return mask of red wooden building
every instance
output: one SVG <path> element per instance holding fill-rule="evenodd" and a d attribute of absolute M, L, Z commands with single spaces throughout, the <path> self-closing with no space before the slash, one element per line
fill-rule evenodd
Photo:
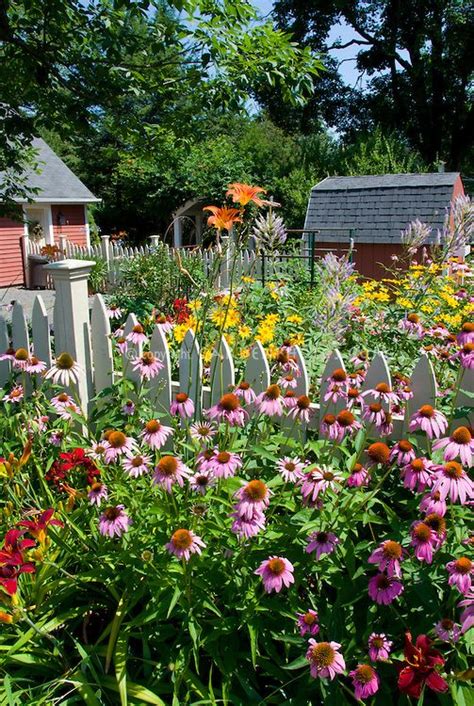
<path fill-rule="evenodd" d="M 442 229 L 446 214 L 452 200 L 465 192 L 458 172 L 402 174 L 368 176 L 328 177 L 313 187 L 309 201 L 304 229 L 315 231 L 315 248 L 325 248 L 336 253 L 347 250 L 350 237 L 354 239 L 356 269 L 364 276 L 379 278 L 387 275 L 384 267 L 388 267 L 392 264 L 391 256 L 401 253 L 401 231 L 405 229 L 410 221 L 418 219 L 432 226 L 434 240 L 438 229 Z"/>
<path fill-rule="evenodd" d="M 18 216 L 14 218 L 0 217 L 0 287 L 22 285 L 24 281 L 24 273 L 21 238 L 24 234 L 44 245 L 54 245 L 60 236 L 64 236 L 76 244 L 83 245 L 89 244 L 89 229 L 87 205 L 99 201 L 42 139 L 38 138 L 33 141 L 33 146 L 37 152 L 38 169 L 27 173 L 27 186 L 36 190 L 30 203 L 18 201 Z"/>

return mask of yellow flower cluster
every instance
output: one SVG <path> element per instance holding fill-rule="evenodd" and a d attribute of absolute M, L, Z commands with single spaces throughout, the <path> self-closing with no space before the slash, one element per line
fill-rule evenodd
<path fill-rule="evenodd" d="M 275 336 L 275 329 L 277 324 L 279 320 L 279 316 L 276 314 L 269 314 L 262 318 L 259 324 L 257 329 L 256 340 L 260 341 L 263 345 L 268 344 L 272 342 Z"/>

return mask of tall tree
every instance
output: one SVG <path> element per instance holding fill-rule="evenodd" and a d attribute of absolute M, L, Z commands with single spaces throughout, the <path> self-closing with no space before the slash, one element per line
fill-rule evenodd
<path fill-rule="evenodd" d="M 473 83 L 474 61 L 474 8 L 470 0 L 335 0 L 275 0 L 275 18 L 278 26 L 291 31 L 297 40 L 320 52 L 330 48 L 328 38 L 331 28 L 342 21 L 352 28 L 355 36 L 342 46 L 352 45 L 358 49 L 357 65 L 369 78 L 368 90 L 354 98 L 351 108 L 353 119 L 357 126 L 380 124 L 406 135 L 428 163 L 444 159 L 450 168 L 458 168 L 473 149 L 474 139 Z"/>

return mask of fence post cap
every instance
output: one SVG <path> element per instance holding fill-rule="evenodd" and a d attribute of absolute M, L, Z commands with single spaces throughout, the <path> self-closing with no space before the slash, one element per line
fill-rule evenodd
<path fill-rule="evenodd" d="M 111 236 L 107 234 L 102 234 L 104 235 L 100 235 L 100 238 L 105 240 L 106 239 L 110 239 Z"/>
<path fill-rule="evenodd" d="M 42 266 L 45 270 L 51 273 L 54 278 L 61 278 L 80 279 L 88 276 L 90 272 L 95 265 L 95 261 L 90 261 L 74 259 L 66 259 L 59 261 L 50 263 Z"/>

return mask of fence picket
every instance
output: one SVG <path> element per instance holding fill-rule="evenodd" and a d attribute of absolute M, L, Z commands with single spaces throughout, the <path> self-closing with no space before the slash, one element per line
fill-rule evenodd
<path fill-rule="evenodd" d="M 46 363 L 49 369 L 52 362 L 50 327 L 46 308 L 43 300 L 41 296 L 37 295 L 34 302 L 32 312 L 32 330 L 33 350 L 36 357 Z"/>
<path fill-rule="evenodd" d="M 345 407 L 345 403 L 340 400 L 334 404 L 331 400 L 324 401 L 324 397 L 329 388 L 329 384 L 327 380 L 332 374 L 335 369 L 342 368 L 345 372 L 345 366 L 340 353 L 336 348 L 331 354 L 326 364 L 322 377 L 320 389 L 320 422 L 327 413 L 336 413 Z"/>
<path fill-rule="evenodd" d="M 458 407 L 469 407 L 470 409 L 469 413 L 465 416 L 453 420 L 452 427 L 454 429 L 460 426 L 468 425 L 470 428 L 474 427 L 474 408 L 472 396 L 474 393 L 474 369 L 465 368 L 462 374 L 458 391 L 456 395 L 455 406 Z"/>
<path fill-rule="evenodd" d="M 169 349 L 165 334 L 160 326 L 156 325 L 153 332 L 151 340 L 150 348 L 163 364 L 164 367 L 160 370 L 155 378 L 151 379 L 149 384 L 150 390 L 150 395 L 153 405 L 158 411 L 159 418 L 162 420 L 169 416 L 169 411 L 171 400 L 172 387 L 171 372 L 171 365 Z"/>
<path fill-rule="evenodd" d="M 189 329 L 186 334 L 180 350 L 179 369 L 179 379 L 180 391 L 185 393 L 193 400 L 195 408 L 195 418 L 199 419 L 201 414 L 202 406 L 202 380 L 203 366 L 199 343 L 193 330 Z"/>
<path fill-rule="evenodd" d="M 139 371 L 133 370 L 131 359 L 136 356 L 140 356 L 142 354 L 143 346 L 142 344 L 135 344 L 129 341 L 128 342 L 127 350 L 122 355 L 124 375 L 127 379 L 137 383 L 141 380 Z M 132 331 L 135 326 L 139 323 L 137 318 L 134 313 L 130 313 L 126 321 L 124 328 L 124 337 L 127 337 Z"/>
<path fill-rule="evenodd" d="M 223 395 L 235 387 L 235 371 L 233 357 L 227 341 L 223 335 L 218 343 L 214 348 L 211 362 L 210 375 L 211 399 L 211 405 L 216 404 Z"/>
<path fill-rule="evenodd" d="M 410 386 L 413 393 L 413 398 L 407 402 L 406 417 L 405 421 L 408 429 L 408 422 L 411 415 L 423 405 L 428 404 L 436 408 L 437 392 L 437 384 L 432 364 L 427 354 L 423 352 L 415 365 L 410 381 Z"/>
<path fill-rule="evenodd" d="M 292 347 L 292 353 L 295 359 L 297 364 L 300 371 L 300 376 L 296 378 L 297 384 L 294 391 L 297 396 L 308 395 L 309 391 L 309 378 L 305 361 L 301 350 L 299 346 L 297 345 Z"/>
<path fill-rule="evenodd" d="M 114 367 L 110 321 L 106 310 L 106 306 L 102 295 L 96 294 L 93 301 L 91 320 L 91 334 L 92 355 L 94 366 L 94 374 L 95 392 L 99 393 L 103 390 L 112 385 L 114 378 Z"/>
<path fill-rule="evenodd" d="M 0 316 L 0 350 L 1 354 L 5 353 L 10 346 L 10 342 L 7 323 L 3 316 Z M 8 360 L 0 361 L 0 387 L 3 387 L 8 380 L 9 380 L 11 368 L 11 362 Z"/>
<path fill-rule="evenodd" d="M 245 381 L 248 382 L 257 395 L 267 389 L 270 384 L 270 370 L 267 357 L 264 348 L 260 341 L 256 341 L 251 350 L 249 358 L 247 360 L 245 371 Z"/>
<path fill-rule="evenodd" d="M 29 351 L 30 349 L 28 329 L 28 325 L 22 305 L 18 302 L 15 302 L 12 310 L 12 344 L 15 349 L 23 348 Z"/>

